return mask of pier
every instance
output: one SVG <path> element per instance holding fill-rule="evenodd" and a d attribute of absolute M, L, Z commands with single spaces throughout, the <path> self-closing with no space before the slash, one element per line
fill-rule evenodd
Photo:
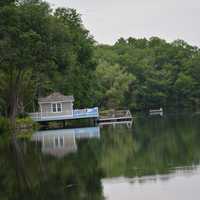
<path fill-rule="evenodd" d="M 100 112 L 100 117 L 98 121 L 101 123 L 110 123 L 114 122 L 127 121 L 132 121 L 132 115 L 130 111 L 128 110 L 107 110 L 109 111 L 104 111 Z"/>
<path fill-rule="evenodd" d="M 98 109 L 96 106 L 95 108 L 79 109 L 73 110 L 72 114 L 68 115 L 61 113 L 57 113 L 53 115 L 52 116 L 52 112 L 43 112 L 31 113 L 29 114 L 33 121 L 40 122 L 60 121 L 70 120 L 85 119 L 97 119 L 95 120 L 99 119 L 99 114 Z"/>
<path fill-rule="evenodd" d="M 132 120 L 132 116 L 130 111 L 128 110 L 113 110 L 101 111 L 99 114 L 99 110 L 98 107 L 81 109 L 75 109 L 73 108 L 74 102 L 74 97 L 72 96 L 66 96 L 60 93 L 56 92 L 55 92 L 46 97 L 43 97 L 38 99 L 39 111 L 34 113 L 29 113 L 30 118 L 31 117 L 33 121 L 38 122 L 63 121 L 65 125 L 65 121 L 70 120 L 86 119 L 90 119 L 94 121 L 96 124 L 96 122 L 103 123 L 109 123 L 121 121 L 130 121 Z"/>

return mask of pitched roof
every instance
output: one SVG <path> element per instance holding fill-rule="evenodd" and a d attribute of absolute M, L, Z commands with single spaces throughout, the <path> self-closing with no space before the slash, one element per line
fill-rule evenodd
<path fill-rule="evenodd" d="M 50 102 L 48 103 L 53 102 L 63 101 L 66 102 L 72 102 L 74 101 L 74 97 L 72 96 L 66 96 L 58 92 L 55 92 L 46 97 L 40 98 L 39 99 L 39 103 Z"/>

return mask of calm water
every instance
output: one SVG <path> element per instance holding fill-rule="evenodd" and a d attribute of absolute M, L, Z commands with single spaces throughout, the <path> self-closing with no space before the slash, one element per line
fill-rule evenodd
<path fill-rule="evenodd" d="M 0 200 L 23 200 L 27 199 L 58 200 L 101 200 L 105 199 L 112 200 L 130 200 L 134 199 L 141 200 L 186 200 L 190 199 L 195 200 L 200 200 L 200 189 L 199 191 L 200 180 L 200 115 L 170 115 L 162 117 L 138 117 L 132 126 L 129 124 L 82 128 L 58 130 L 40 131 L 34 134 L 31 139 L 8 140 L 5 136 L 0 136 Z"/>

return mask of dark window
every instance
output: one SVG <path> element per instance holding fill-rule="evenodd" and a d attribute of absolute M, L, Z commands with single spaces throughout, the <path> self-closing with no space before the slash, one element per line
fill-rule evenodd
<path fill-rule="evenodd" d="M 61 103 L 57 103 L 57 112 L 61 112 L 62 111 L 61 107 Z"/>
<path fill-rule="evenodd" d="M 56 105 L 57 104 L 52 104 L 52 110 L 53 112 L 57 112 Z"/>
<path fill-rule="evenodd" d="M 53 103 L 52 106 L 52 111 L 55 112 L 62 112 L 62 107 L 61 103 Z"/>

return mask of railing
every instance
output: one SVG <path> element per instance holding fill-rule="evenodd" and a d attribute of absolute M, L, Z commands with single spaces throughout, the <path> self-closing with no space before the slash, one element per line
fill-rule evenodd
<path fill-rule="evenodd" d="M 65 119 L 74 119 L 81 118 L 94 117 L 98 118 L 99 116 L 98 107 L 93 108 L 79 109 L 73 110 L 73 111 L 72 115 L 65 113 L 55 113 L 55 114 L 51 112 L 47 113 L 49 112 L 43 113 L 39 112 L 35 113 L 29 113 L 29 116 L 35 121 L 41 121 L 46 119 L 50 119 L 54 118 L 55 120 L 60 118 Z"/>
<path fill-rule="evenodd" d="M 108 118 L 132 118 L 132 115 L 130 111 L 128 110 L 106 110 L 108 111 L 103 111 L 100 113 L 100 117 L 101 119 Z"/>
<path fill-rule="evenodd" d="M 29 113 L 29 116 L 35 121 L 37 121 L 41 119 L 41 113 L 39 112 L 35 112 L 37 113 Z"/>
<path fill-rule="evenodd" d="M 98 107 L 94 107 L 96 108 L 92 108 L 80 109 L 73 110 L 73 116 L 92 116 L 90 115 L 94 116 L 98 116 L 97 117 L 99 116 Z"/>

